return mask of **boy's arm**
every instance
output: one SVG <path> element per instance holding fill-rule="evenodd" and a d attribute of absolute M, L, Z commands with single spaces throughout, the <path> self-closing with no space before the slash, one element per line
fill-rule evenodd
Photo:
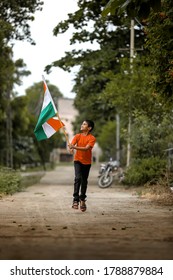
<path fill-rule="evenodd" d="M 72 153 L 74 152 L 74 150 L 73 146 L 77 145 L 76 144 L 76 135 L 75 135 L 72 141 L 70 141 L 72 142 L 68 144 L 69 152 Z"/>
<path fill-rule="evenodd" d="M 70 145 L 69 143 L 69 149 L 75 150 L 74 149 L 78 150 L 85 151 L 92 149 L 95 143 L 95 139 L 90 141 L 89 142 L 86 146 L 82 147 L 75 145 L 77 144 L 76 139 L 76 137 L 75 136 L 71 143 Z"/>
<path fill-rule="evenodd" d="M 71 144 L 69 146 L 70 149 L 74 149 L 84 151 L 86 151 L 92 148 L 89 144 L 84 147 L 81 147 Z"/>

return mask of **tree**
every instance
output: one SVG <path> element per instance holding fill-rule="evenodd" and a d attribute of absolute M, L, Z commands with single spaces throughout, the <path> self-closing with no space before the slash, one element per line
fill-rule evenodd
<path fill-rule="evenodd" d="M 164 0 L 160 12 L 156 13 L 151 13 L 148 19 L 148 23 L 146 27 L 147 40 L 146 43 L 146 48 L 148 48 L 150 54 L 149 57 L 149 62 L 151 62 L 153 66 L 153 70 L 151 74 L 152 74 L 153 84 L 155 91 L 160 97 L 163 102 L 167 104 L 167 106 L 172 108 L 171 104 L 173 100 L 173 51 L 172 53 L 173 45 L 172 35 L 173 29 L 173 18 L 172 1 Z"/>
<path fill-rule="evenodd" d="M 100 94 L 110 79 L 108 74 L 107 76 L 104 74 L 110 71 L 115 74 L 119 72 L 120 68 L 120 56 L 129 57 L 129 44 L 130 38 L 129 23 L 129 19 L 122 17 L 108 16 L 105 20 L 101 16 L 102 10 L 107 1 L 88 1 L 80 0 L 78 3 L 79 9 L 73 14 L 68 14 L 68 19 L 59 23 L 54 29 L 54 35 L 65 33 L 72 25 L 75 30 L 70 40 L 70 44 L 75 46 L 76 43 L 80 43 L 81 47 L 73 49 L 71 52 L 66 52 L 65 56 L 59 60 L 54 62 L 46 67 L 46 69 L 49 73 L 51 67 L 60 67 L 65 70 L 68 71 L 77 66 L 78 70 L 74 79 L 75 83 L 73 90 L 76 94 L 75 105 L 79 112 L 78 122 L 81 122 L 82 118 L 90 117 L 96 121 L 96 134 L 99 132 L 100 126 L 112 118 L 115 120 L 116 108 L 109 103 L 109 106 L 100 99 Z M 144 35 L 139 27 L 136 32 L 136 43 L 139 48 L 143 43 Z M 97 44 L 97 49 L 86 49 L 84 44 L 88 42 Z"/>
<path fill-rule="evenodd" d="M 0 149 L 1 159 L 1 163 L 5 163 L 8 166 L 13 166 L 13 162 L 12 133 L 12 112 L 11 103 L 14 96 L 13 89 L 14 83 L 20 83 L 20 80 L 23 75 L 28 75 L 29 72 L 25 70 L 25 65 L 21 59 L 14 62 L 12 59 L 12 53 L 11 49 L 7 46 L 2 46 L 1 48 L 0 63 L 1 61 L 0 78 L 0 98 L 1 102 L 0 109 L 0 122 L 3 128 L 1 133 L 2 137 L 0 141 L 2 144 Z"/>
<path fill-rule="evenodd" d="M 13 87 L 14 89 L 14 84 L 21 84 L 21 77 L 24 75 L 28 75 L 30 71 L 26 71 L 24 61 L 20 59 L 14 62 L 13 57 L 12 44 L 14 39 L 21 40 L 27 39 L 29 41 L 34 45 L 30 32 L 30 28 L 28 22 L 34 20 L 33 14 L 36 10 L 40 10 L 43 3 L 39 0 L 24 1 L 22 0 L 15 0 L 11 1 L 3 0 L 0 3 L 0 23 L 1 27 L 0 32 L 0 63 L 1 67 L 0 72 L 0 120 L 3 130 L 5 127 L 6 134 L 5 139 L 6 139 L 5 143 L 0 150 L 1 159 L 1 163 L 4 163 L 8 166 L 13 166 L 13 156 L 12 125 L 12 117 L 11 102 L 14 96 Z M 4 129 L 1 135 L 4 136 Z M 6 156 L 3 154 L 5 150 Z"/>
<path fill-rule="evenodd" d="M 173 19 L 172 0 L 165 0 L 161 1 L 151 0 L 152 1 L 146 0 L 137 1 L 131 0 L 127 1 L 123 0 L 110 0 L 105 7 L 102 13 L 105 17 L 108 13 L 115 14 L 119 14 L 126 13 L 130 18 L 134 17 L 138 17 L 144 26 L 144 31 L 147 37 L 146 45 L 145 46 L 149 51 L 148 61 L 153 67 L 151 74 L 155 91 L 167 104 L 169 106 L 173 99 L 173 55 L 172 51 L 173 47 L 172 35 L 173 25 Z"/>
<path fill-rule="evenodd" d="M 109 0 L 102 12 L 103 17 L 104 16 L 106 16 L 110 13 L 115 15 L 116 14 L 128 13 L 126 14 L 131 18 L 136 17 L 134 16 L 141 18 L 139 19 L 144 19 L 148 17 L 150 13 L 151 10 L 157 11 L 160 10 L 161 6 L 161 0 Z"/>
<path fill-rule="evenodd" d="M 163 112 L 160 105 L 160 115 L 153 112 L 152 115 L 149 116 L 140 112 L 136 112 L 135 117 L 133 122 L 132 137 L 133 155 L 133 159 L 142 159 L 155 157 L 166 158 L 167 155 L 165 151 L 173 141 L 173 137 L 172 130 L 173 129 L 172 122 L 173 117 L 172 112 L 169 112 L 169 115 Z"/>
<path fill-rule="evenodd" d="M 39 114 L 41 109 L 41 103 L 42 105 L 44 95 L 42 94 L 44 93 L 43 88 L 43 82 L 41 81 L 37 83 L 35 83 L 30 87 L 26 89 L 26 94 L 28 101 L 28 109 L 31 115 L 32 114 L 36 116 L 34 117 L 38 117 Z M 57 104 L 57 102 L 58 98 L 63 96 L 59 89 L 54 85 L 50 84 L 48 80 L 47 83 L 47 84 L 50 91 L 55 104 Z"/>
<path fill-rule="evenodd" d="M 97 138 L 98 143 L 101 148 L 103 152 L 102 156 L 102 160 L 104 160 L 108 161 L 110 158 L 115 159 L 116 155 L 116 125 L 115 121 L 109 121 L 101 127 L 101 130 L 98 137 Z"/>
<path fill-rule="evenodd" d="M 116 107 L 120 115 L 122 128 L 121 133 L 121 138 L 122 140 L 127 138 L 127 124 L 129 111 L 131 112 L 132 122 L 131 138 L 132 150 L 132 160 L 139 157 L 142 158 L 159 155 L 163 155 L 164 149 L 168 148 L 168 143 L 172 143 L 171 128 L 172 130 L 172 110 L 166 110 L 157 94 L 152 90 L 150 73 L 151 67 L 146 62 L 146 58 L 140 59 L 137 57 L 134 62 L 133 67 L 133 73 L 130 68 L 129 60 L 125 59 L 122 59 L 121 65 L 121 73 L 114 75 L 110 75 L 110 79 L 101 95 L 104 102 Z"/>
<path fill-rule="evenodd" d="M 3 33 L 3 37 L 7 43 L 8 41 L 12 39 L 22 40 L 26 39 L 33 43 L 34 43 L 32 39 L 31 38 L 30 27 L 28 23 L 29 21 L 33 21 L 34 19 L 33 13 L 34 14 L 37 10 L 42 10 L 43 1 L 39 0 L 32 0 L 28 1 L 22 0 L 15 0 L 11 1 L 7 0 L 1 0 L 0 5 L 0 19 L 1 25 L 0 38 Z"/>
<path fill-rule="evenodd" d="M 13 147 L 13 166 L 16 170 L 16 168 L 20 168 L 22 164 L 27 163 L 29 158 L 32 158 L 33 150 L 34 149 L 33 144 L 31 140 L 27 135 L 30 122 L 29 116 L 27 108 L 27 101 L 26 96 L 18 96 L 20 97 L 16 97 L 11 101 L 12 121 L 13 125 L 12 129 Z"/>

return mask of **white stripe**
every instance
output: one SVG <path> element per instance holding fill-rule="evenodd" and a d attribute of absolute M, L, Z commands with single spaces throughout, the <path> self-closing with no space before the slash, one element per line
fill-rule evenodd
<path fill-rule="evenodd" d="M 59 120 L 57 116 L 54 116 L 53 119 L 58 120 Z"/>
<path fill-rule="evenodd" d="M 45 133 L 48 139 L 50 137 L 56 132 L 55 129 L 46 122 L 42 125 L 42 126 Z"/>
<path fill-rule="evenodd" d="M 56 114 L 57 111 L 52 98 L 48 89 L 49 88 L 47 88 L 44 94 L 44 99 L 43 103 L 42 110 L 51 102 L 55 112 Z"/>
<path fill-rule="evenodd" d="M 43 82 L 44 82 L 46 86 L 46 90 L 44 94 L 44 98 L 42 108 L 41 112 L 50 102 L 51 102 L 55 112 L 56 114 L 57 110 L 55 106 L 54 102 L 48 88 L 47 84 L 43 75 L 42 76 Z"/>

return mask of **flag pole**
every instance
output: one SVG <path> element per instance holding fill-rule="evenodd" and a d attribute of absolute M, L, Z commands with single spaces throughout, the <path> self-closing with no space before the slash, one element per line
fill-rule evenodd
<path fill-rule="evenodd" d="M 62 127 L 63 131 L 68 145 L 70 144 L 69 139 L 69 138 L 63 125 L 62 126 L 61 129 Z M 62 125 L 62 123 L 62 122 L 58 112 L 56 114 L 58 118 Z"/>
<path fill-rule="evenodd" d="M 63 125 L 62 126 L 61 128 L 62 128 L 66 139 L 67 145 L 70 145 L 70 143 L 68 135 L 66 132 L 66 131 Z M 61 123 L 62 124 L 62 122 L 58 112 L 56 113 L 57 117 Z M 72 154 L 73 154 L 73 150 L 70 150 L 69 148 L 69 153 Z"/>

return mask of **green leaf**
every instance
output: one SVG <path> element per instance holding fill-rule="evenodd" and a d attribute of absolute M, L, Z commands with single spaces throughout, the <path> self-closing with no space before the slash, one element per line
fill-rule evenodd
<path fill-rule="evenodd" d="M 135 6 L 136 5 L 132 2 L 128 4 L 126 8 L 127 14 L 130 18 L 134 18 L 136 14 Z"/>
<path fill-rule="evenodd" d="M 120 6 L 123 4 L 124 0 L 110 0 L 105 7 L 102 12 L 101 15 L 104 17 L 108 15 L 110 12 L 113 16 L 115 13 L 115 12 L 119 7 Z M 130 0 L 126 0 L 128 1 Z"/>
<path fill-rule="evenodd" d="M 161 0 L 152 0 L 150 1 L 151 3 L 150 4 L 154 11 L 157 12 L 161 9 Z"/>
<path fill-rule="evenodd" d="M 129 7 L 129 4 L 133 4 L 133 6 L 135 6 L 133 2 L 130 1 L 132 0 L 128 0 L 120 7 L 120 11 L 124 12 L 123 11 L 127 8 L 128 5 Z"/>
<path fill-rule="evenodd" d="M 140 8 L 138 14 L 139 17 L 145 19 L 149 16 L 150 10 L 150 5 L 147 1 L 146 4 L 144 1 L 140 6 Z"/>

